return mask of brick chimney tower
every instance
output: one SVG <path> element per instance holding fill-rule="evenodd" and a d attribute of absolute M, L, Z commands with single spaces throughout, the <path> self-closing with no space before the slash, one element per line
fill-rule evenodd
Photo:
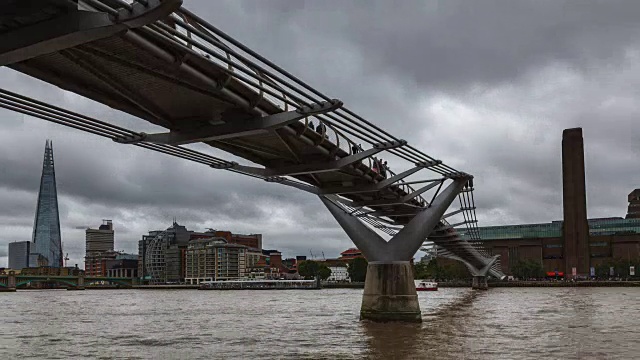
<path fill-rule="evenodd" d="M 565 272 L 565 277 L 568 279 L 572 277 L 573 268 L 576 268 L 576 276 L 589 276 L 590 257 L 589 252 L 589 232 L 587 220 L 585 176 L 584 151 L 582 128 L 564 129 L 562 141 L 563 196 L 563 203 L 564 217 L 563 228 Z"/>

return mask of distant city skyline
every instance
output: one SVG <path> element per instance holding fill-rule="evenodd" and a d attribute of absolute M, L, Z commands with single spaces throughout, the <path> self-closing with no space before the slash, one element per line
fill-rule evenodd
<path fill-rule="evenodd" d="M 32 238 L 29 242 L 30 246 L 30 261 L 36 261 L 35 255 L 48 252 L 54 264 L 60 264 L 57 266 L 64 266 L 64 255 L 70 250 L 62 247 L 61 225 L 59 218 L 57 185 L 53 154 L 53 141 L 48 139 L 45 142 L 45 149 L 39 188 L 37 195 L 37 201 L 32 232 Z M 68 266 L 78 265 L 79 269 L 85 267 L 86 243 L 83 243 L 82 255 L 78 256 L 79 252 L 77 245 L 71 248 L 72 257 L 68 261 Z M 5 249 L 0 249 L 0 259 L 5 258 L 4 266 L 0 260 L 0 267 L 9 267 L 8 245 L 20 241 L 11 241 L 0 246 Z M 115 250 L 135 254 L 137 249 L 136 242 L 129 242 L 123 241 L 124 247 Z M 315 249 L 309 247 L 307 252 L 300 253 L 286 252 L 286 258 L 294 258 L 300 255 L 309 256 Z M 79 226 L 72 227 L 66 224 L 61 224 L 76 231 L 70 231 L 71 234 L 80 230 L 90 231 L 91 225 Z M 334 255 L 330 250 L 316 248 L 316 254 L 333 254 L 336 258 L 342 250 L 337 248 Z M 164 224 L 149 229 L 137 236 L 138 238 L 148 232 L 163 228 Z M 112 234 L 112 246 L 115 233 L 112 220 L 102 220 L 108 221 Z M 210 225 L 202 227 L 203 231 L 218 228 Z M 127 224 L 121 223 L 123 229 L 127 229 Z M 176 221 L 175 215 L 171 220 Z M 193 227 L 198 229 L 198 224 Z M 347 245 L 352 245 L 350 241 Z"/>

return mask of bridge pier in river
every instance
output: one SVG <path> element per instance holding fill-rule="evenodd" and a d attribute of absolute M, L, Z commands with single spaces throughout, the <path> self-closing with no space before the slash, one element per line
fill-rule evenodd
<path fill-rule="evenodd" d="M 0 284 L 0 292 L 15 292 L 16 290 L 16 276 L 14 271 L 10 271 L 8 275 L 1 280 L 2 284 Z"/>
<path fill-rule="evenodd" d="M 395 262 L 370 262 L 368 266 L 363 295 L 360 318 L 375 321 L 392 321 L 421 322 L 421 312 L 418 300 L 411 263 L 407 261 L 399 261 Z"/>
<path fill-rule="evenodd" d="M 495 257 L 489 259 L 489 260 L 483 268 L 478 270 L 470 265 L 467 266 L 473 277 L 472 282 L 472 289 L 477 290 L 488 290 L 487 276 L 491 270 L 492 267 L 498 259 L 498 256 L 493 256 Z"/>
<path fill-rule="evenodd" d="M 482 275 L 476 276 L 474 274 L 472 282 L 472 289 L 477 290 L 488 290 L 488 286 L 487 277 L 485 276 L 480 276 Z"/>
<path fill-rule="evenodd" d="M 83 275 L 79 275 L 77 279 L 77 283 L 75 287 L 71 287 L 67 289 L 69 290 L 85 290 L 84 281 L 84 277 Z"/>
<path fill-rule="evenodd" d="M 393 237 L 388 242 L 364 224 L 355 216 L 346 212 L 329 197 L 325 196 L 319 197 L 351 239 L 369 261 L 361 308 L 360 319 L 376 321 L 392 321 L 421 322 L 421 313 L 414 281 L 413 272 L 410 260 L 419 249 L 423 242 L 436 227 L 447 209 L 471 178 L 465 174 L 458 177 L 429 204 L 425 209 L 421 211 Z"/>

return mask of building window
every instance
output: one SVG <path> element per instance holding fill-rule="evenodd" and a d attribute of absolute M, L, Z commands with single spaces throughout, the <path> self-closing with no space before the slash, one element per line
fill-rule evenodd
<path fill-rule="evenodd" d="M 593 258 L 604 258 L 610 256 L 607 254 L 590 254 L 590 257 Z"/>
<path fill-rule="evenodd" d="M 596 242 L 588 244 L 592 247 L 605 247 L 609 245 L 608 242 Z"/>
<path fill-rule="evenodd" d="M 563 246 L 563 244 L 545 244 L 544 247 L 547 248 L 562 248 Z"/>

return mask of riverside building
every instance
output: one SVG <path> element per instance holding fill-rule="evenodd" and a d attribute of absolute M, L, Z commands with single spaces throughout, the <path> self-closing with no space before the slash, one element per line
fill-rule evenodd
<path fill-rule="evenodd" d="M 156 284 L 179 283 L 184 281 L 184 259 L 183 255 L 188 245 L 191 236 L 193 232 L 186 229 L 186 227 L 174 222 L 172 226 L 163 231 L 151 231 L 148 235 L 144 235 L 142 240 L 139 241 L 139 269 L 138 274 L 145 281 L 151 284 Z"/>
<path fill-rule="evenodd" d="M 327 263 L 328 267 L 331 270 L 331 274 L 327 281 L 342 282 L 349 282 L 350 278 L 348 272 L 348 265 L 343 263 L 344 264 L 337 263 L 331 264 Z"/>
<path fill-rule="evenodd" d="M 511 268 L 520 261 L 535 261 L 541 263 L 545 272 L 569 278 L 585 278 L 591 275 L 592 269 L 615 259 L 630 261 L 640 259 L 640 189 L 633 190 L 628 196 L 629 203 L 626 218 L 618 217 L 587 219 L 582 128 L 564 130 L 562 143 L 563 183 L 563 208 L 564 220 L 554 221 L 546 223 L 479 227 L 479 234 L 484 246 L 491 255 L 499 255 L 503 273 L 511 274 Z M 463 237 L 469 235 L 462 230 Z"/>
<path fill-rule="evenodd" d="M 150 231 L 148 235 L 144 235 L 138 244 L 139 257 L 138 266 L 138 275 L 141 283 L 160 284 L 185 282 L 187 262 L 186 255 L 191 241 L 202 239 L 209 241 L 213 238 L 224 240 L 226 244 L 243 246 L 245 257 L 242 261 L 244 265 L 244 272 L 248 272 L 251 277 L 260 278 L 264 277 L 264 257 L 262 253 L 262 234 L 234 234 L 229 231 L 209 230 L 205 232 L 194 232 L 174 222 L 172 226 L 165 230 Z M 233 269 L 229 269 L 229 277 L 234 277 Z M 198 274 L 188 278 L 205 278 Z"/>
<path fill-rule="evenodd" d="M 189 284 L 199 284 L 204 281 L 238 280 L 246 277 L 247 273 L 246 261 L 247 247 L 242 245 L 230 244 L 223 238 L 219 237 L 214 237 L 207 239 L 201 239 L 191 240 L 185 252 L 185 281 Z"/>
<path fill-rule="evenodd" d="M 105 259 L 103 264 L 104 272 L 104 276 L 110 277 L 125 278 L 138 278 L 138 256 L 134 254 L 116 253 L 112 259 Z"/>
<path fill-rule="evenodd" d="M 104 276 L 106 268 L 104 266 L 104 260 L 111 260 L 115 258 L 114 243 L 114 232 L 113 225 L 111 220 L 103 220 L 103 222 L 98 229 L 87 229 L 85 233 L 86 237 L 85 248 L 85 272 L 87 276 Z"/>

